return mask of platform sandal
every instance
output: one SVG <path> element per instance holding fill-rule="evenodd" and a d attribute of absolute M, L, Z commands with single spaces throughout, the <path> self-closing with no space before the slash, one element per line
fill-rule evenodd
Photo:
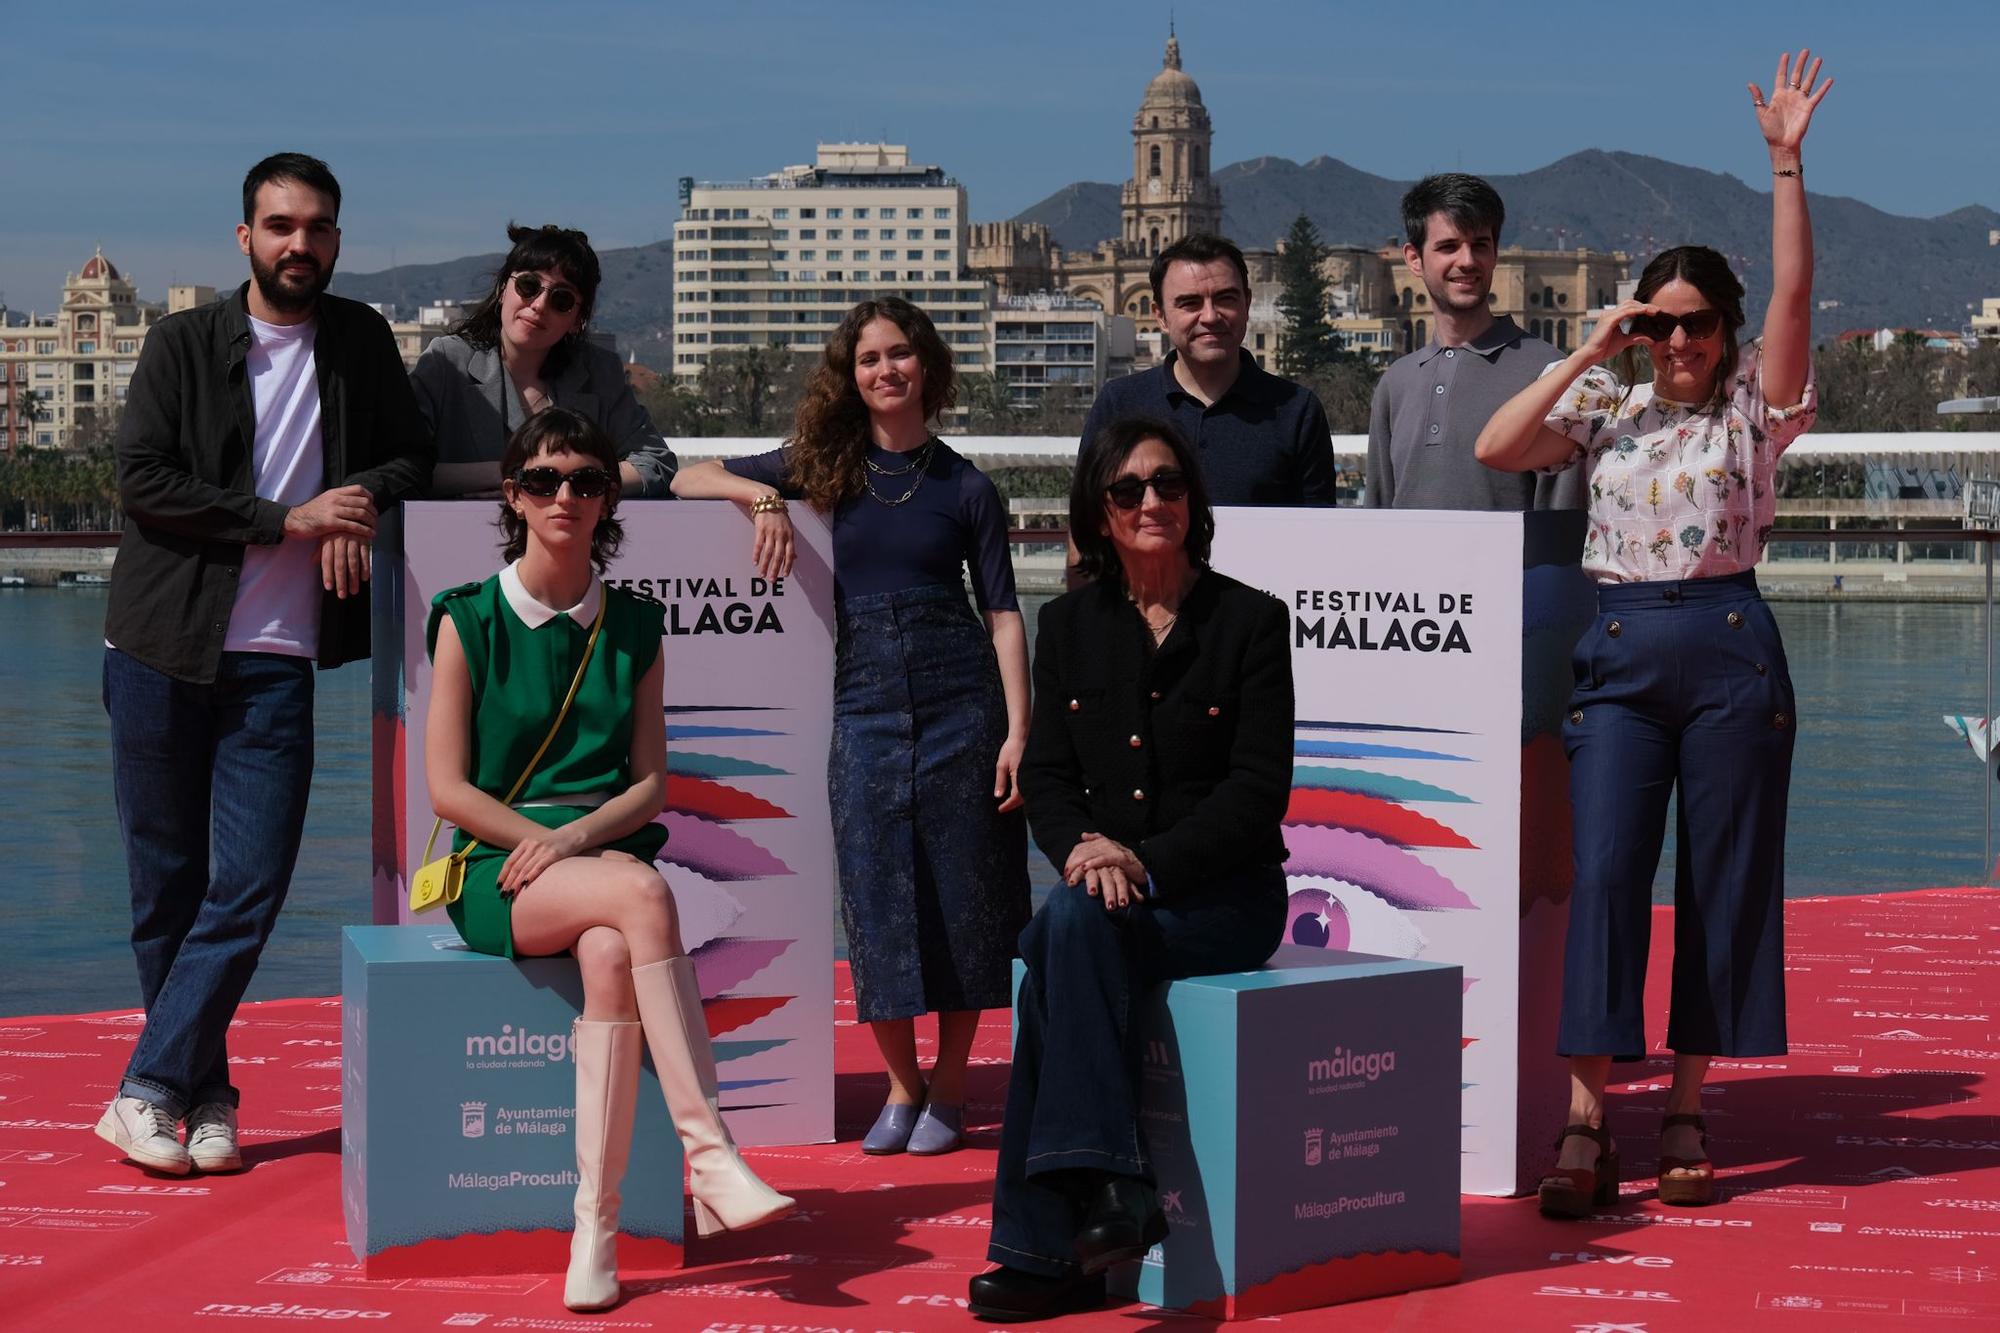
<path fill-rule="evenodd" d="M 1713 1164 L 1706 1155 L 1708 1137 L 1702 1115 L 1677 1113 L 1663 1116 L 1662 1130 L 1689 1125 L 1698 1131 L 1704 1155 L 1698 1158 L 1685 1158 L 1661 1155 L 1657 1172 L 1659 1200 L 1662 1204 L 1685 1207 L 1707 1206 L 1713 1202 L 1715 1181 Z"/>
<path fill-rule="evenodd" d="M 1553 1168 L 1544 1176 L 1537 1189 L 1540 1211 L 1546 1216 L 1569 1219 L 1579 1219 L 1589 1216 L 1597 1208 L 1615 1203 L 1619 1196 L 1618 1156 L 1603 1125 L 1569 1124 L 1558 1135 L 1555 1146 L 1558 1152 L 1568 1137 L 1579 1136 L 1596 1142 L 1601 1150 L 1597 1162 L 1590 1168 Z"/>

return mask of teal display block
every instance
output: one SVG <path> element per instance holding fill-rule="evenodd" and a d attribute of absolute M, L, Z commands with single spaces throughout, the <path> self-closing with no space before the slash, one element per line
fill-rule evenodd
<path fill-rule="evenodd" d="M 570 1056 L 571 1023 L 582 1010 L 582 990 L 576 962 L 568 957 L 507 960 L 467 950 L 447 921 L 435 926 L 347 926 L 343 944 L 342 1200 L 347 1239 L 369 1278 L 561 1271 L 567 1263 L 576 1182 L 574 1137 L 575 1071 Z M 679 1267 L 684 1229 L 684 1174 L 681 1150 L 649 1062 L 642 1071 L 620 1226 L 620 1261 L 624 1267 Z"/>
<path fill-rule="evenodd" d="M 1112 1270 L 1111 1289 L 1153 1304 L 1222 1319 L 1251 1318 L 1454 1282 L 1459 1277 L 1460 968 L 1286 944 L 1258 971 L 1183 979 L 1152 990 L 1140 1004 L 1141 1124 L 1171 1234 L 1144 1259 Z"/>

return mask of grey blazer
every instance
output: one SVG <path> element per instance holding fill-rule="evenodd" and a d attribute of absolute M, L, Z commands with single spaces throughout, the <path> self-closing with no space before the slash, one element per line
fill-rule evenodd
<path fill-rule="evenodd" d="M 498 466 L 510 428 L 518 428 L 523 418 L 519 395 L 505 371 L 498 349 L 475 349 L 462 336 L 448 335 L 431 342 L 410 374 L 418 406 L 437 443 L 437 463 L 430 494 L 442 498 L 499 489 Z M 631 463 L 640 476 L 642 498 L 667 498 L 679 462 L 628 385 L 616 353 L 586 343 L 548 385 L 554 403 L 592 418 L 612 439 L 622 460 Z"/>

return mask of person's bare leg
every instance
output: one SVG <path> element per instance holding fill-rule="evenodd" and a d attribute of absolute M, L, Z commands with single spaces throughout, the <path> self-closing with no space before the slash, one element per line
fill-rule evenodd
<path fill-rule="evenodd" d="M 1672 1083 L 1668 1095 L 1665 1114 L 1700 1114 L 1703 1087 L 1712 1056 L 1676 1053 Z M 1706 1156 L 1699 1131 L 1692 1126 L 1679 1125 L 1662 1129 L 1660 1151 L 1662 1156 L 1698 1161 Z"/>
<path fill-rule="evenodd" d="M 916 1053 L 914 1019 L 896 1019 L 871 1022 L 869 1027 L 878 1047 L 890 1080 L 889 1105 L 919 1105 L 925 1100 L 926 1085 Z"/>
<path fill-rule="evenodd" d="M 1612 1061 L 1610 1056 L 1572 1056 L 1569 1061 L 1571 1093 L 1567 1124 L 1602 1125 L 1605 1117 L 1604 1091 Z M 1556 1164 L 1559 1169 L 1589 1169 L 1596 1165 L 1601 1152 L 1597 1142 L 1580 1136 L 1567 1136 L 1561 1145 Z"/>
<path fill-rule="evenodd" d="M 608 851 L 557 861 L 515 896 L 512 911 L 512 929 L 517 953 L 524 956 L 549 956 L 573 949 L 584 932 L 594 926 L 612 926 L 622 937 L 633 968 L 679 956 L 683 953 L 672 894 L 655 868 L 623 852 Z"/>
<path fill-rule="evenodd" d="M 962 1105 L 965 1099 L 965 1076 L 968 1059 L 977 1031 L 981 1010 L 940 1012 L 938 1016 L 938 1047 L 928 1082 L 928 1099 L 947 1105 Z"/>

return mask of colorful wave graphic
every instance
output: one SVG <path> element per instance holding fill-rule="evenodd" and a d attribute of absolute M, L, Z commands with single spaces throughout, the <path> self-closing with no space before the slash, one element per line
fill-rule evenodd
<path fill-rule="evenodd" d="M 709 779 L 668 773 L 665 808 L 669 812 L 693 815 L 721 822 L 761 819 L 788 819 L 793 817 L 789 811 L 755 794 Z"/>
<path fill-rule="evenodd" d="M 1353 829 L 1315 825 L 1288 825 L 1284 835 L 1290 854 L 1285 866 L 1288 873 L 1337 879 L 1374 893 L 1396 906 L 1408 911 L 1469 910 L 1477 905 L 1446 876 L 1405 849 Z"/>
<path fill-rule="evenodd" d="M 669 839 L 658 855 L 659 860 L 684 867 L 713 881 L 732 882 L 793 873 L 791 868 L 757 842 L 720 824 L 697 816 L 669 811 L 658 818 L 669 830 Z"/>

